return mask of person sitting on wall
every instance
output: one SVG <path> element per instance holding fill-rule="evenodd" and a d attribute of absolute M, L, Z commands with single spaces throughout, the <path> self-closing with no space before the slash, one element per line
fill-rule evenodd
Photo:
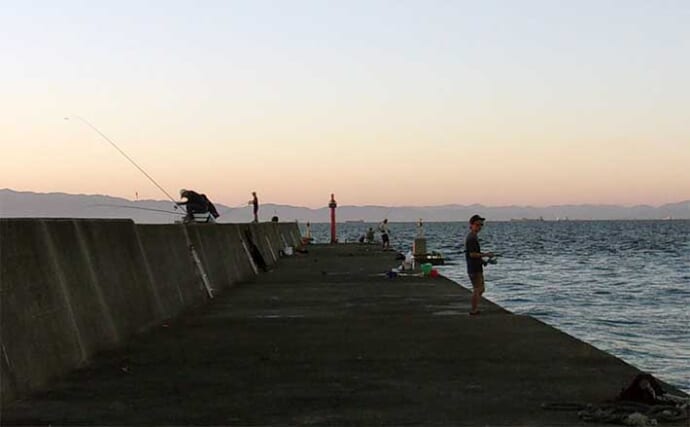
<path fill-rule="evenodd" d="M 220 215 L 217 210 L 215 206 L 205 194 L 200 195 L 204 198 L 208 205 L 208 208 L 209 212 L 214 219 L 217 219 Z"/>
<path fill-rule="evenodd" d="M 207 223 L 211 223 L 215 222 L 214 217 L 210 212 L 209 205 L 210 200 L 206 196 L 191 190 L 181 189 L 180 192 L 180 197 L 187 200 L 183 201 L 177 202 L 175 208 L 178 206 L 185 206 L 187 213 L 183 221 L 185 223 L 198 222 Z M 213 209 L 215 212 L 215 205 Z"/>

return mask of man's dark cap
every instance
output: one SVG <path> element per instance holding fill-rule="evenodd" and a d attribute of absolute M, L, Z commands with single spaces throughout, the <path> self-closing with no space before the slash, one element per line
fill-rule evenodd
<path fill-rule="evenodd" d="M 479 215 L 475 214 L 470 218 L 469 223 L 472 224 L 477 221 L 481 221 L 481 222 L 485 221 L 485 218 L 484 218 Z"/>

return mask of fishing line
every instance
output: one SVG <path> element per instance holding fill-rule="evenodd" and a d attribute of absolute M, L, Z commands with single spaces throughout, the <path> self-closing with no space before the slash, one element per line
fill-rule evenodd
<path fill-rule="evenodd" d="M 384 219 L 388 219 L 390 214 L 392 213 L 393 207 L 389 207 L 389 208 L 386 212 L 386 213 L 383 218 Z M 382 219 L 381 221 L 383 221 Z"/>
<path fill-rule="evenodd" d="M 185 215 L 184 213 L 173 211 L 164 210 L 162 209 L 148 208 L 132 206 L 123 205 L 109 204 L 95 204 L 91 205 L 86 205 L 93 207 L 107 207 L 122 208 L 142 210 L 156 212 L 171 214 L 178 215 Z"/>
<path fill-rule="evenodd" d="M 74 118 L 79 120 L 97 133 L 104 139 L 109 143 L 121 154 L 133 165 L 141 172 L 159 189 L 178 207 L 178 202 L 164 189 L 142 168 L 129 156 L 109 138 L 102 132 L 97 128 L 85 119 L 76 115 L 72 115 L 69 117 L 65 117 L 65 120 L 70 120 L 70 117 Z"/>

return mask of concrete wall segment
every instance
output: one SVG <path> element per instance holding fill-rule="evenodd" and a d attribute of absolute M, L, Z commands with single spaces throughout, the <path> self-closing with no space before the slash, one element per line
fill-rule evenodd
<path fill-rule="evenodd" d="M 249 257 L 242 244 L 242 236 L 238 225 L 232 224 L 221 225 L 219 229 L 221 237 L 228 252 L 225 259 L 232 268 L 233 277 L 236 283 L 246 282 L 255 279 L 256 273 L 251 264 Z"/>
<path fill-rule="evenodd" d="M 225 252 L 222 240 L 220 239 L 218 231 L 218 224 L 199 224 L 195 225 L 187 225 L 186 228 L 191 243 L 197 251 L 214 292 L 219 292 L 231 286 L 233 282 L 233 278 L 232 273 L 226 263 L 224 257 Z"/>
<path fill-rule="evenodd" d="M 191 307 L 198 306 L 206 302 L 208 298 L 202 284 L 201 279 L 192 260 L 185 234 L 185 229 L 184 225 L 165 224 L 145 225 L 137 225 L 136 230 L 146 262 L 151 272 L 153 282 L 158 293 L 159 303 L 162 310 L 162 318 L 170 318 L 175 316 L 185 309 Z"/>
<path fill-rule="evenodd" d="M 51 230 L 46 221 L 0 221 L 2 232 L 0 265 L 2 269 L 0 296 L 1 313 L 0 326 L 0 341 L 3 359 L 3 396 L 13 396 L 43 387 L 53 378 L 54 374 L 79 364 L 83 359 L 83 352 L 74 314 L 69 304 L 69 296 L 62 287 L 66 276 L 60 268 L 61 260 L 56 258 L 56 252 L 52 246 Z M 59 222 L 60 226 L 71 226 L 70 222 Z M 13 388 L 9 391 L 8 383 Z"/>
<path fill-rule="evenodd" d="M 190 253 L 189 242 L 197 248 L 202 264 L 217 292 L 241 282 L 250 281 L 257 275 L 243 242 L 248 231 L 268 265 L 276 263 L 274 255 L 285 246 L 286 234 L 296 233 L 296 224 L 137 225 L 128 220 L 29 219 L 0 219 L 0 390 L 3 403 L 44 388 L 57 378 L 84 363 L 97 352 L 124 344 L 130 336 L 162 320 L 176 316 L 186 309 L 206 303 L 208 297 Z"/>
<path fill-rule="evenodd" d="M 93 269 L 118 334 L 122 340 L 151 324 L 157 319 L 157 308 L 155 302 L 155 295 L 145 267 L 145 260 L 138 241 L 134 224 L 132 221 L 110 222 L 78 221 L 77 226 L 78 234 L 88 249 L 88 267 Z"/>
<path fill-rule="evenodd" d="M 271 253 L 271 249 L 267 244 L 265 237 L 260 231 L 260 224 L 252 223 L 250 224 L 243 224 L 239 225 L 243 238 L 250 250 L 255 246 L 267 266 L 272 266 L 275 262 L 275 261 Z"/>

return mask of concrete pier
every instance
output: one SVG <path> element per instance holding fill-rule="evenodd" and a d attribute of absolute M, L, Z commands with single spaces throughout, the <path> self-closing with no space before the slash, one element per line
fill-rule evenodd
<path fill-rule="evenodd" d="M 274 425 L 278 424 L 395 425 L 412 424 L 465 425 L 584 425 L 573 412 L 553 412 L 540 409 L 544 402 L 598 402 L 614 397 L 639 371 L 608 354 L 529 317 L 512 314 L 484 300 L 481 315 L 469 317 L 470 292 L 445 278 L 400 277 L 388 279 L 381 273 L 398 263 L 392 254 L 367 245 L 310 246 L 308 253 L 281 259 L 271 271 L 260 274 L 250 283 L 238 283 L 207 303 L 172 320 L 157 322 L 150 331 L 131 337 L 122 348 L 98 353 L 87 366 L 68 374 L 45 391 L 3 407 L 2 425 L 25 424 L 147 425 Z"/>

